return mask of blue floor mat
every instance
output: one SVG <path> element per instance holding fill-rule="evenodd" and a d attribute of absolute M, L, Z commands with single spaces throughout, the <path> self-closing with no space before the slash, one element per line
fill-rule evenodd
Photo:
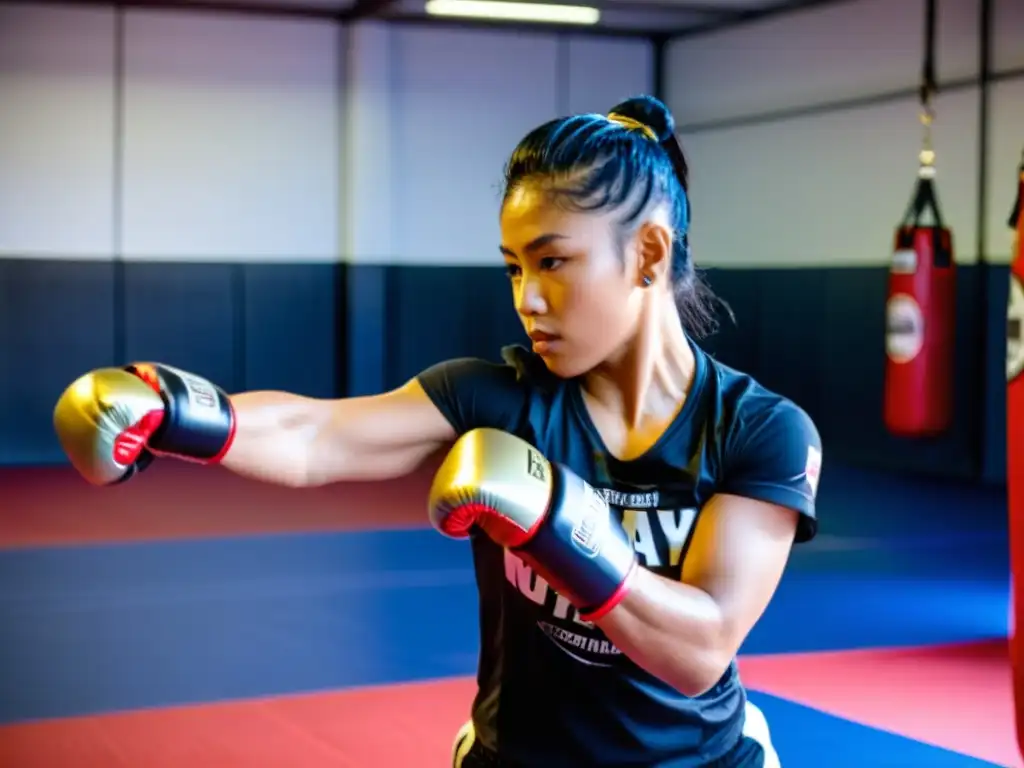
<path fill-rule="evenodd" d="M 764 713 L 768 721 L 783 768 L 1000 768 L 994 764 L 829 715 L 810 708 L 758 692 L 751 692 L 750 698 Z"/>
<path fill-rule="evenodd" d="M 475 587 L 468 544 L 446 539 L 429 530 L 286 536 L 0 552 L 0 721 L 6 721 L 468 674 L 475 672 L 478 634 Z M 744 647 L 745 654 L 969 641 L 1005 635 L 1008 580 L 986 565 L 995 559 L 991 538 L 974 537 L 952 550 L 947 542 L 926 552 L 930 567 L 905 565 L 913 559 L 904 552 L 844 554 L 830 569 L 822 567 L 823 552 L 797 553 L 773 604 Z M 880 557 L 893 559 L 888 569 L 877 563 Z"/>
<path fill-rule="evenodd" d="M 478 648 L 477 598 L 468 544 L 443 538 L 431 530 L 256 536 L 211 540 L 60 547 L 0 552 L 0 722 L 4 722 L 473 674 Z M 819 507 L 821 534 L 813 543 L 796 548 L 777 596 L 742 649 L 747 654 L 962 642 L 1005 636 L 1009 590 L 1005 490 L 917 480 L 830 467 L 823 476 Z M 853 764 L 853 747 L 826 763 L 835 768 Z M 874 749 L 861 765 L 879 766 Z"/>

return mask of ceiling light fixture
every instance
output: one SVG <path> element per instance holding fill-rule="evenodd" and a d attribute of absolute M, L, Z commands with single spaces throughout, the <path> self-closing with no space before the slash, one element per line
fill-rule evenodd
<path fill-rule="evenodd" d="M 587 25 L 596 24 L 600 18 L 600 12 L 595 8 L 583 6 L 550 4 L 527 2 L 506 2 L 502 0 L 427 0 L 425 8 L 428 15 L 465 17 L 501 20 L 530 21 Z"/>

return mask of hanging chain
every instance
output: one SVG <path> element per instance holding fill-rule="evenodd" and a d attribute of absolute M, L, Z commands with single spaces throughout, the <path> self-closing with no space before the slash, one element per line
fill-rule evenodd
<path fill-rule="evenodd" d="M 936 156 L 932 140 L 932 131 L 935 115 L 933 104 L 933 99 L 937 89 L 935 70 L 936 20 L 937 0 L 927 0 L 925 12 L 924 56 L 919 96 L 921 107 L 920 121 L 923 129 L 922 148 L 919 154 L 919 179 L 932 179 L 936 176 L 935 162 Z"/>
<path fill-rule="evenodd" d="M 935 162 L 936 156 L 932 140 L 932 130 L 935 114 L 930 95 L 923 100 L 920 120 L 923 129 L 922 148 L 919 154 L 919 178 L 933 179 L 936 174 Z"/>

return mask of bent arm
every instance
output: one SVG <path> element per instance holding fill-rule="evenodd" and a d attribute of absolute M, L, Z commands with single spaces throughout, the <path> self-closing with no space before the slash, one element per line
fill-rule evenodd
<path fill-rule="evenodd" d="M 793 544 L 797 526 L 796 511 L 748 498 L 722 495 L 714 498 L 701 513 L 680 581 L 673 581 L 641 568 L 637 573 L 634 585 L 623 601 L 597 624 L 617 647 L 642 668 L 691 697 L 708 691 L 726 671 L 752 627 L 762 615 L 776 590 Z"/>
<path fill-rule="evenodd" d="M 234 439 L 221 464 L 236 474 L 265 482 L 296 487 L 318 486 L 341 481 L 386 479 L 407 474 L 439 447 L 455 438 L 455 430 L 430 399 L 416 379 L 402 387 L 384 394 L 335 400 L 317 399 L 277 391 L 255 391 L 230 396 L 237 422 Z"/>
<path fill-rule="evenodd" d="M 684 694 L 694 696 L 705 692 L 719 680 L 775 594 L 794 543 L 809 540 L 816 531 L 815 499 L 820 468 L 821 442 L 812 420 L 798 407 L 787 403 L 755 415 L 738 441 L 728 474 L 719 491 L 700 513 L 679 582 L 640 570 L 634 590 L 599 624 L 609 638 L 646 670 L 678 688 Z"/>

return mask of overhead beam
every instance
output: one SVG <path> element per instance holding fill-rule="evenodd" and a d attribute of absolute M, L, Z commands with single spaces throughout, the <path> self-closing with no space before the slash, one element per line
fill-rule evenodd
<path fill-rule="evenodd" d="M 640 12 L 650 11 L 663 13 L 668 12 L 677 14 L 681 17 L 687 14 L 691 14 L 704 16 L 711 20 L 724 20 L 735 16 L 735 11 L 716 10 L 711 6 L 703 4 L 680 3 L 673 0 L 557 0 L 560 2 L 579 3 L 599 10 L 619 13 Z M 535 3 L 551 2 L 553 0 L 517 0 L 518 2 Z"/>
<path fill-rule="evenodd" d="M 247 2 L 227 2 L 222 0 L 33 0 L 30 5 L 48 7 L 95 7 L 123 9 L 151 10 L 242 15 L 251 16 L 336 20 L 340 17 L 337 9 L 294 6 L 280 6 Z M 0 0 L 0 6 L 25 5 L 25 0 Z"/>
<path fill-rule="evenodd" d="M 682 16 L 687 14 L 704 16 L 711 20 L 721 21 L 738 17 L 747 12 L 742 8 L 723 8 L 707 2 L 691 2 L 676 0 L 557 0 L 557 2 L 579 3 L 602 10 L 613 10 L 619 12 L 654 10 L 663 12 L 670 11 Z M 555 0 L 515 0 L 524 3 L 549 3 Z"/>
<path fill-rule="evenodd" d="M 709 2 L 691 2 L 684 0 L 680 2 L 669 2 L 665 4 L 677 11 L 700 14 L 721 19 L 733 18 L 744 14 L 748 10 L 741 7 L 725 7 Z M 630 0 L 620 1 L 615 3 L 620 6 L 634 7 L 643 3 L 634 3 Z"/>
<path fill-rule="evenodd" d="M 340 17 L 343 21 L 353 21 L 363 19 L 381 17 L 397 0 L 356 0 L 351 7 L 341 12 Z"/>

